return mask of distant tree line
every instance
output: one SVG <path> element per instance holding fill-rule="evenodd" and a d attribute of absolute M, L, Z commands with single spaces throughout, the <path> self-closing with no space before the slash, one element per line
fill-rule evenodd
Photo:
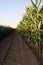
<path fill-rule="evenodd" d="M 14 29 L 8 26 L 6 26 L 0 25 L 0 42 L 6 37 L 12 33 Z"/>

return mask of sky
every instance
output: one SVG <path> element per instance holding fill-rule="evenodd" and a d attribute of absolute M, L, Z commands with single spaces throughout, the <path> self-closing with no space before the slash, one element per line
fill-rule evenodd
<path fill-rule="evenodd" d="M 10 26 L 12 26 L 10 27 L 16 28 L 22 18 L 23 14 L 25 13 L 25 9 L 28 3 L 30 3 L 30 0 L 0 0 L 0 24 L 3 25 L 7 26 L 5 25 Z"/>

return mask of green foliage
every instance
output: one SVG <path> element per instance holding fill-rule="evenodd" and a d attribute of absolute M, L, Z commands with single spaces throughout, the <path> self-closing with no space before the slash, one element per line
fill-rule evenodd
<path fill-rule="evenodd" d="M 36 0 L 36 3 L 35 3 L 31 0 L 32 4 L 33 5 L 28 5 L 26 8 L 26 13 L 24 15 L 22 20 L 19 24 L 17 28 L 21 35 L 29 42 L 31 42 L 30 45 L 31 45 L 35 48 L 38 49 L 38 53 L 39 53 L 40 45 L 42 44 L 43 40 L 43 24 L 42 26 L 43 22 L 43 4 L 41 8 L 39 8 L 40 4 L 41 4 L 41 0 Z"/>
<path fill-rule="evenodd" d="M 5 37 L 9 35 L 13 32 L 13 28 L 5 26 L 0 25 L 0 41 L 2 41 Z"/>

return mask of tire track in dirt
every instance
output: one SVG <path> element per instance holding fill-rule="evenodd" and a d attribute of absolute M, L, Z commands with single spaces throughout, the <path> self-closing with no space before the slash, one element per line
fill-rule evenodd
<path fill-rule="evenodd" d="M 13 32 L 12 35 L 9 36 L 0 43 L 0 65 L 3 65 L 3 61 L 4 63 L 6 59 L 6 57 L 8 54 L 8 49 L 9 51 L 12 43 L 13 36 Z"/>
<path fill-rule="evenodd" d="M 16 33 L 17 34 L 17 38 L 15 38 L 19 41 L 17 41 L 18 44 L 17 45 L 21 52 L 22 62 L 22 64 L 20 65 L 39 65 L 39 62 L 38 64 L 37 60 L 32 53 L 29 48 L 26 44 L 24 40 L 22 39 L 20 35 Z M 18 39 L 19 39 L 20 40 L 18 40 Z"/>
<path fill-rule="evenodd" d="M 12 40 L 11 38 L 10 44 L 5 55 L 4 60 L 2 64 L 3 65 L 3 63 L 7 62 L 6 61 L 6 59 L 9 53 L 8 52 L 10 51 L 12 44 L 14 37 L 14 32 L 12 35 Z"/>

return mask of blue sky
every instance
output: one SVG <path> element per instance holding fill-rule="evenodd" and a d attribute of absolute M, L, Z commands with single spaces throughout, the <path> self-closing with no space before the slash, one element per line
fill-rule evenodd
<path fill-rule="evenodd" d="M 0 0 L 0 24 L 5 25 L 7 25 L 15 28 L 18 24 L 22 18 L 22 16 L 25 12 L 25 9 L 28 3 L 30 3 L 30 0 Z"/>

